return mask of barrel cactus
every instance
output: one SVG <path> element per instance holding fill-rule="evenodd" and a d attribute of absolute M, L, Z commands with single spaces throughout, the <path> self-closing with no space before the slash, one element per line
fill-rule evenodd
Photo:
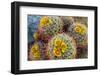
<path fill-rule="evenodd" d="M 48 59 L 46 52 L 46 46 L 47 48 L 46 44 L 43 44 L 45 43 L 38 41 L 40 42 L 35 42 L 31 47 L 29 51 L 29 60 L 43 60 Z"/>
<path fill-rule="evenodd" d="M 60 17 L 63 22 L 63 26 L 64 24 L 63 28 L 63 32 L 68 32 L 69 27 L 74 25 L 74 21 L 73 17 L 67 16 L 62 16 Z"/>
<path fill-rule="evenodd" d="M 50 59 L 74 59 L 76 55 L 76 44 L 74 40 L 72 39 L 74 38 L 72 38 L 68 35 L 64 33 L 60 34 L 59 34 L 53 37 L 48 44 L 48 50 L 47 48 L 48 52 L 47 52 L 50 57 Z"/>
<path fill-rule="evenodd" d="M 38 28 L 39 31 L 38 32 L 42 39 L 43 40 L 44 40 L 44 41 L 49 39 L 55 35 L 61 32 L 63 27 L 63 24 L 61 19 L 57 16 L 43 16 L 40 20 L 40 22 Z M 43 37 L 44 38 L 42 38 L 42 37 Z"/>
<path fill-rule="evenodd" d="M 76 40 L 77 46 L 82 46 L 87 44 L 87 29 L 86 25 L 79 23 L 76 22 L 75 25 L 70 27 L 69 30 L 69 34 Z"/>

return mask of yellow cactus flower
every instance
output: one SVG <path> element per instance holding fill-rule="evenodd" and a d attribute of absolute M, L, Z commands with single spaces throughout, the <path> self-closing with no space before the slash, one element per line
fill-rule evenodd
<path fill-rule="evenodd" d="M 53 50 L 54 55 L 58 57 L 62 56 L 61 55 L 61 51 L 55 48 Z"/>
<path fill-rule="evenodd" d="M 61 44 L 62 53 L 63 52 L 64 53 L 68 47 L 67 46 L 63 41 Z"/>
<path fill-rule="evenodd" d="M 56 38 L 55 40 L 55 44 L 54 42 L 55 46 L 58 46 L 58 48 L 61 44 L 61 39 L 60 38 Z"/>
<path fill-rule="evenodd" d="M 81 31 L 82 31 L 81 34 L 84 35 L 86 31 L 84 27 L 83 28 Z"/>
<path fill-rule="evenodd" d="M 40 25 L 43 26 L 45 26 L 48 22 L 49 21 L 48 17 L 44 16 L 40 21 Z"/>
<path fill-rule="evenodd" d="M 52 24 L 53 23 L 51 19 L 49 19 L 49 24 Z"/>
<path fill-rule="evenodd" d="M 75 32 L 81 34 L 79 35 L 84 35 L 86 33 L 86 29 L 85 25 L 78 23 L 76 23 L 76 27 L 74 29 Z"/>
<path fill-rule="evenodd" d="M 34 44 L 31 49 L 31 50 L 33 54 L 37 52 L 38 50 L 39 52 L 39 48 L 38 44 Z"/>
<path fill-rule="evenodd" d="M 68 50 L 68 47 L 66 43 L 62 40 L 60 38 L 56 38 L 54 44 L 54 48 L 55 52 L 56 50 L 60 50 L 59 51 L 64 53 L 66 50 L 67 48 Z"/>
<path fill-rule="evenodd" d="M 37 43 L 33 45 L 31 49 L 32 54 L 35 59 L 39 59 L 40 57 L 39 47 Z"/>
<path fill-rule="evenodd" d="M 50 18 L 46 16 L 45 15 L 42 19 L 41 17 L 40 24 L 41 28 L 43 26 L 47 26 L 51 24 L 52 24 L 52 22 Z"/>
<path fill-rule="evenodd" d="M 34 33 L 33 36 L 36 41 L 38 38 L 38 33 Z"/>
<path fill-rule="evenodd" d="M 81 30 L 80 26 L 76 26 L 74 30 L 76 31 L 74 32 L 80 33 L 81 31 Z"/>
<path fill-rule="evenodd" d="M 35 52 L 37 53 L 34 53 L 33 57 L 36 59 L 40 59 L 40 52 Z"/>

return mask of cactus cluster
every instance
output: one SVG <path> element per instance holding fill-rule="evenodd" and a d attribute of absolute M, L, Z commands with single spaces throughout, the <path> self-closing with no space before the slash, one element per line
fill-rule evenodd
<path fill-rule="evenodd" d="M 29 53 L 28 56 L 28 60 L 42 60 L 63 59 L 71 59 L 82 58 L 86 58 L 87 56 L 87 18 L 85 17 L 81 17 L 65 16 L 37 16 L 36 19 L 37 18 L 35 22 L 38 22 L 34 24 L 33 24 L 36 28 L 35 30 L 37 31 L 32 32 L 33 41 L 32 41 L 31 45 L 29 45 L 28 49 Z M 30 28 L 33 30 L 34 30 L 34 27 Z M 27 41 L 29 42 L 28 45 L 30 42 L 30 40 Z M 32 24 L 27 25 L 29 26 Z M 35 17 L 31 17 L 34 18 L 36 18 Z M 29 21 L 28 23 L 30 23 Z"/>

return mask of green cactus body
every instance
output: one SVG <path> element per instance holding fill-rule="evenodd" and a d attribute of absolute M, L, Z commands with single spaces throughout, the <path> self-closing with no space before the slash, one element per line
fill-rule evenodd
<path fill-rule="evenodd" d="M 74 26 L 70 26 L 68 31 L 69 31 L 70 36 L 71 36 L 76 40 L 77 46 L 82 46 L 87 44 L 87 27 L 83 24 L 79 23 L 75 23 L 75 25 Z"/>
<path fill-rule="evenodd" d="M 59 17 L 55 16 L 43 16 L 40 21 L 39 27 L 38 30 L 39 30 L 43 29 L 44 30 L 39 32 L 42 32 L 42 36 L 46 36 L 47 38 L 47 36 L 51 37 L 57 34 L 62 31 L 63 25 L 62 21 Z M 44 37 L 44 39 L 45 39 L 45 38 Z"/>
<path fill-rule="evenodd" d="M 50 54 L 51 59 L 74 59 L 76 54 L 76 45 L 74 40 L 68 35 L 64 33 L 60 34 L 59 34 L 55 36 L 54 36 L 48 44 L 48 51 Z"/>

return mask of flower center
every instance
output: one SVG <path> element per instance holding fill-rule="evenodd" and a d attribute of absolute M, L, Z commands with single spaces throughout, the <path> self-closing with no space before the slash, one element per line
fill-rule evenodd
<path fill-rule="evenodd" d="M 84 35 L 85 33 L 85 28 L 81 26 L 76 26 L 74 29 L 75 32 L 81 35 Z"/>

